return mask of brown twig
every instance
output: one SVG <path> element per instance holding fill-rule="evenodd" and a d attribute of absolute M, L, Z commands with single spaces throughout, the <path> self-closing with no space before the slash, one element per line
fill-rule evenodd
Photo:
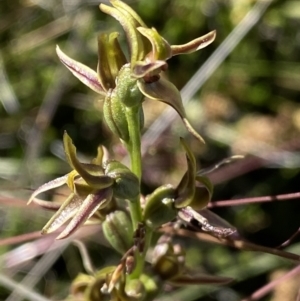
<path fill-rule="evenodd" d="M 292 253 L 281 250 L 276 249 L 258 245 L 242 240 L 219 239 L 210 235 L 206 233 L 195 232 L 184 229 L 175 229 L 171 227 L 167 226 L 168 227 L 163 227 L 161 231 L 171 233 L 177 235 L 191 238 L 198 239 L 222 245 L 228 246 L 243 250 L 261 252 L 270 254 L 291 260 L 299 262 L 300 260 L 300 256 Z"/>
<path fill-rule="evenodd" d="M 300 197 L 300 192 L 295 192 L 297 193 L 292 193 L 279 195 L 271 196 L 266 196 L 258 197 L 246 198 L 231 200 L 222 200 L 209 203 L 207 207 L 210 208 L 222 207 L 229 206 L 236 206 L 248 204 L 253 203 L 260 203 L 278 201 L 282 201 L 294 199 L 299 199 Z"/>

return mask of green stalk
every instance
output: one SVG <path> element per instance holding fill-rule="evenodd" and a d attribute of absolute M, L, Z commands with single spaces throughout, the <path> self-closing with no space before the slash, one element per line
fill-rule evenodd
<path fill-rule="evenodd" d="M 139 114 L 141 107 L 139 105 L 134 107 L 126 108 L 126 115 L 128 124 L 129 138 L 129 142 L 127 146 L 131 161 L 131 171 L 136 174 L 141 182 L 142 169 L 141 150 L 141 144 L 140 121 L 140 114 Z M 142 215 L 140 201 L 140 195 L 137 198 L 129 201 L 130 212 L 133 224 L 133 228 L 136 230 L 138 223 L 142 221 Z"/>
<path fill-rule="evenodd" d="M 141 107 L 142 106 L 138 105 L 134 107 L 126 108 L 126 113 L 128 125 L 129 135 L 130 138 L 127 146 L 131 161 L 131 168 L 132 172 L 136 174 L 141 182 L 142 168 L 141 148 L 140 113 Z M 135 268 L 133 272 L 130 276 L 131 279 L 137 279 L 143 273 L 146 253 L 149 247 L 151 238 L 152 236 L 152 232 L 149 228 L 145 226 L 146 228 L 145 240 L 145 244 L 143 253 L 136 252 L 135 257 Z M 142 221 L 142 214 L 139 196 L 138 195 L 137 199 L 129 201 L 129 207 L 134 229 L 137 229 L 138 223 Z"/>

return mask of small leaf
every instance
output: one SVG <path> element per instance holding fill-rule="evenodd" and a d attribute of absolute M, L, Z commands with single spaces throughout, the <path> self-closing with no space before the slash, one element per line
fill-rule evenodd
<path fill-rule="evenodd" d="M 76 77 L 83 83 L 91 89 L 100 94 L 104 96 L 105 96 L 105 92 L 98 78 L 98 76 L 96 72 L 90 68 L 83 64 L 79 62 L 74 60 L 68 56 L 57 46 L 56 49 L 57 54 L 62 63 L 70 70 L 75 77 Z"/>
<path fill-rule="evenodd" d="M 44 184 L 35 190 L 32 194 L 30 198 L 27 203 L 27 205 L 31 203 L 34 198 L 39 194 L 46 191 L 62 186 L 62 185 L 66 184 L 69 174 L 68 174 L 61 177 L 55 179 Z"/>
<path fill-rule="evenodd" d="M 214 30 L 205 35 L 191 41 L 185 44 L 181 45 L 171 45 L 172 55 L 173 56 L 181 54 L 186 54 L 191 53 L 204 48 L 210 44 L 215 40 L 216 35 L 216 31 Z"/>

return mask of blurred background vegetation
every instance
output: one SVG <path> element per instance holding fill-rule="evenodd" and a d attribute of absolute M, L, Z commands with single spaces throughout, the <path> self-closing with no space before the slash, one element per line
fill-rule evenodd
<path fill-rule="evenodd" d="M 249 28 L 249 32 L 240 41 L 235 37 L 237 45 L 205 81 L 206 68 L 186 108 L 190 121 L 206 140 L 206 145 L 202 146 L 187 133 L 178 118 L 169 122 L 171 127 L 156 135 L 154 130 L 155 142 L 145 149 L 144 161 L 143 192 L 147 194 L 161 184 L 170 183 L 176 184 L 185 168 L 184 154 L 179 145 L 179 135 L 186 138 L 197 156 L 199 166 L 206 168 L 232 154 L 245 154 L 245 159 L 212 173 L 211 178 L 216 185 L 213 201 L 299 192 L 300 140 L 300 1 L 265 1 L 263 5 L 253 0 L 127 0 L 129 4 L 137 11 L 148 25 L 154 27 L 172 44 L 182 44 L 215 29 L 218 35 L 214 43 L 197 53 L 173 58 L 169 63 L 168 77 L 181 89 L 214 52 L 222 49 L 222 44 L 249 13 L 256 9 L 261 16 Z M 59 45 L 67 54 L 93 68 L 97 66 L 97 35 L 102 31 L 122 30 L 115 20 L 101 13 L 96 0 L 0 0 L 0 9 L 0 234 L 2 239 L 0 245 L 1 274 L 25 285 L 28 289 L 57 300 L 67 297 L 70 282 L 83 268 L 78 250 L 70 242 L 55 244 L 54 252 L 46 252 L 53 244 L 53 236 L 46 239 L 37 238 L 30 243 L 7 244 L 4 239 L 40 230 L 50 214 L 38 208 L 25 206 L 31 189 L 55 177 L 67 173 L 69 168 L 64 159 L 62 144 L 62 132 L 67 130 L 85 161 L 95 155 L 98 144 L 104 144 L 118 160 L 126 156 L 125 152 L 103 122 L 99 97 L 74 78 L 60 63 L 55 52 L 55 44 Z M 212 290 L 205 286 L 174 291 L 169 287 L 168 297 L 174 300 L 208 300 L 233 301 L 242 299 L 293 267 L 293 263 L 271 255 L 241 251 L 196 240 L 180 238 L 180 242 L 186 247 L 189 266 L 199 266 L 200 270 L 214 274 L 233 276 L 237 280 L 233 285 Z M 245 238 L 254 243 L 276 248 L 299 229 L 300 201 L 296 200 L 225 207 L 212 210 L 237 227 Z M 84 234 L 94 263 L 98 267 L 116 262 L 118 258 L 105 244 L 99 234 Z M 295 277 L 260 300 L 295 300 L 299 288 L 300 278 Z M 166 106 L 145 101 L 146 133 L 163 112 Z M 0 279 L 0 300 L 39 300 L 11 295 L 11 287 Z M 300 252 L 299 239 L 295 238 L 291 246 L 295 252 Z M 46 195 L 49 200 L 65 194 L 60 190 L 60 194 Z M 162 124 L 168 123 L 168 118 L 162 118 Z"/>

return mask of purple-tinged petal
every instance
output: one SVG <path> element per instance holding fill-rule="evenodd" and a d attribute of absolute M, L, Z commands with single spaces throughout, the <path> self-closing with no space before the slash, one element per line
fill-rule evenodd
<path fill-rule="evenodd" d="M 42 234 L 45 234 L 50 233 L 56 230 L 61 226 L 68 220 L 74 216 L 82 204 L 84 200 L 80 198 L 74 194 L 71 194 L 64 202 L 60 207 L 58 211 L 54 214 L 42 230 Z"/>
<path fill-rule="evenodd" d="M 69 174 L 68 174 L 61 177 L 55 179 L 44 184 L 35 190 L 32 194 L 28 202 L 27 201 L 27 205 L 31 203 L 31 202 L 37 195 L 41 193 L 52 189 L 55 188 L 59 187 L 65 184 L 66 184 L 67 179 Z"/>
<path fill-rule="evenodd" d="M 203 216 L 212 224 L 220 228 L 225 228 L 232 229 L 232 233 L 229 238 L 235 240 L 242 239 L 241 235 L 238 232 L 236 228 L 227 221 L 208 209 L 203 209 L 198 212 Z"/>
<path fill-rule="evenodd" d="M 57 45 L 56 50 L 57 54 L 60 60 L 72 73 L 75 77 L 76 77 L 83 83 L 94 91 L 104 96 L 106 94 L 98 78 L 98 76 L 96 72 L 90 68 L 83 64 L 79 62 L 74 60 L 68 56 L 62 51 L 60 49 Z"/>
<path fill-rule="evenodd" d="M 56 211 L 60 208 L 62 204 L 60 204 L 52 202 L 39 199 L 35 198 L 33 198 L 32 201 L 34 203 L 42 207 L 42 208 L 54 211 Z"/>
<path fill-rule="evenodd" d="M 76 231 L 79 227 L 85 223 L 89 217 L 93 215 L 98 209 L 104 208 L 111 199 L 112 197 L 112 190 L 110 189 L 106 189 L 99 191 L 95 194 L 92 194 L 88 195 L 81 205 L 76 211 L 76 213 L 66 228 L 60 234 L 56 239 L 61 239 L 66 238 Z"/>
<path fill-rule="evenodd" d="M 216 36 L 216 31 L 214 30 L 205 35 L 191 41 L 185 44 L 181 45 L 171 45 L 172 55 L 173 56 L 181 54 L 186 54 L 191 53 L 206 47 L 214 41 Z"/>

